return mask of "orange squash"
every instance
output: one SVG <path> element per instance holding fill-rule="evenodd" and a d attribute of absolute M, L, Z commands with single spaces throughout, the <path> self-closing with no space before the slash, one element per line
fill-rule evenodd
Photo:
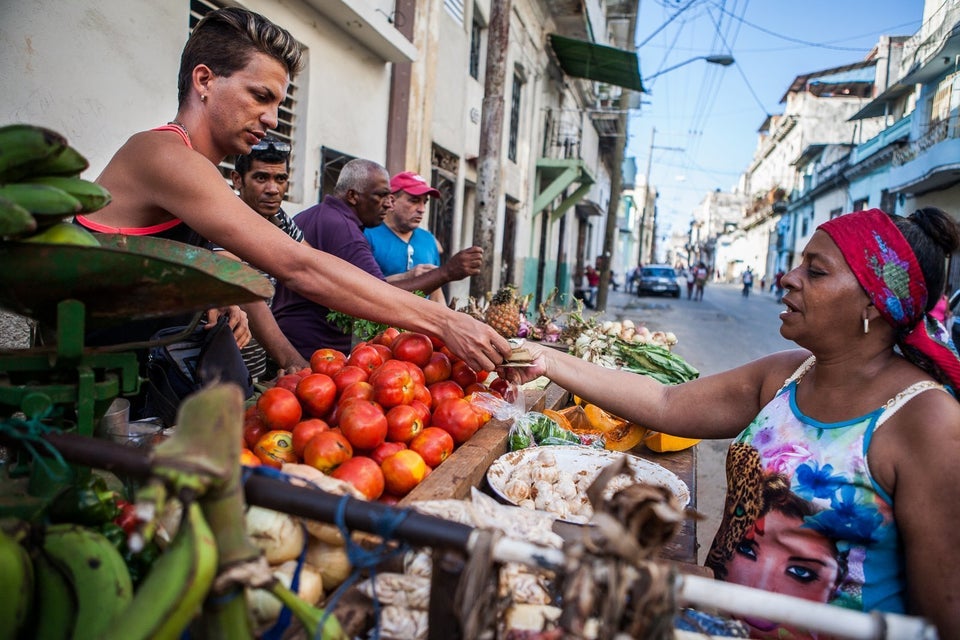
<path fill-rule="evenodd" d="M 671 452 L 684 450 L 695 445 L 700 442 L 700 439 L 689 438 L 674 436 L 654 431 L 648 431 L 644 437 L 644 444 L 653 451 L 658 452 Z"/>

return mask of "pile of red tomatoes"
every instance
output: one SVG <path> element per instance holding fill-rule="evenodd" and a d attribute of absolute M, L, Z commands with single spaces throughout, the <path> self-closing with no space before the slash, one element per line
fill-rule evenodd
<path fill-rule="evenodd" d="M 490 414 L 468 401 L 472 393 L 485 392 L 500 396 L 502 380 L 494 379 L 492 388 L 484 385 L 488 372 L 474 370 L 438 340 L 419 333 L 389 328 L 368 342 L 357 345 L 348 356 L 333 349 L 319 348 L 310 358 L 310 368 L 278 378 L 274 387 L 265 390 L 245 414 L 241 460 L 246 465 L 264 464 L 279 468 L 285 463 L 303 463 L 352 484 L 369 499 L 393 502 L 405 495 L 489 420 Z"/>

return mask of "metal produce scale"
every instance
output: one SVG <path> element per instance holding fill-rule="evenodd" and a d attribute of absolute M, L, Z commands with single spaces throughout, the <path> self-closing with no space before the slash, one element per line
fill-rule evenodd
<path fill-rule="evenodd" d="M 157 238 L 98 233 L 99 247 L 0 241 L 0 308 L 38 321 L 48 336 L 54 336 L 52 346 L 0 350 L 0 424 L 22 413 L 26 420 L 40 420 L 52 428 L 92 437 L 98 422 L 115 397 L 137 395 L 142 384 L 135 349 L 147 348 L 151 343 L 133 343 L 87 348 L 84 335 L 92 329 L 106 329 L 128 321 L 197 313 L 209 308 L 250 302 L 271 296 L 274 288 L 257 270 L 202 248 Z M 29 494 L 41 500 L 59 489 L 37 478 L 33 469 Z M 19 510 L 0 494 L 0 517 Z M 0 480 L 6 481 L 10 464 L 0 467 Z"/>

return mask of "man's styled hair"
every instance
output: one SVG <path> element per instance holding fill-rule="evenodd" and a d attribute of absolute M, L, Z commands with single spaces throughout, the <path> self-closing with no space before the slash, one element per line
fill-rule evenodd
<path fill-rule="evenodd" d="M 193 69 L 200 64 L 205 64 L 218 76 L 227 77 L 246 66 L 254 52 L 264 53 L 283 63 L 292 80 L 302 68 L 302 48 L 289 32 L 273 23 L 261 15 L 241 8 L 227 7 L 210 12 L 197 23 L 182 52 L 178 81 L 178 102 L 181 106 L 189 94 Z"/>
<path fill-rule="evenodd" d="M 252 148 L 250 154 L 238 155 L 234 164 L 235 171 L 243 178 L 250 169 L 254 160 L 272 164 L 284 163 L 289 172 L 290 148 L 289 144 L 271 136 L 266 136 Z"/>

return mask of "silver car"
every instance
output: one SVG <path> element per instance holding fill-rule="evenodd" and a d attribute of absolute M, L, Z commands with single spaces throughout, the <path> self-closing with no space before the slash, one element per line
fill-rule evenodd
<path fill-rule="evenodd" d="M 680 297 L 680 287 L 677 281 L 676 271 L 669 265 L 649 265 L 641 268 L 640 275 L 637 285 L 637 295 L 669 295 L 676 298 Z"/>

